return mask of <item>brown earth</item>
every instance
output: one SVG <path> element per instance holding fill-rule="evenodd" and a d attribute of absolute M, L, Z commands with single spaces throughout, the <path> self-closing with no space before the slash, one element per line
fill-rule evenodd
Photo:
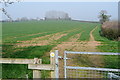
<path fill-rule="evenodd" d="M 59 56 L 64 57 L 64 52 L 65 50 L 70 51 L 88 52 L 98 52 L 100 51 L 95 48 L 99 45 L 100 45 L 100 42 L 95 41 L 93 34 L 92 36 L 93 31 L 98 27 L 96 27 L 90 32 L 90 36 L 89 41 L 81 41 L 77 40 L 80 38 L 82 32 L 73 36 L 70 38 L 69 38 L 67 42 L 63 42 L 52 49 L 53 50 L 59 50 Z M 74 31 L 77 29 L 73 29 L 75 30 L 71 30 L 65 31 L 65 33 L 63 32 L 52 34 L 40 37 L 34 38 L 32 40 L 24 41 L 17 41 L 22 43 L 20 43 L 16 44 L 17 47 L 22 47 L 33 46 L 37 46 L 48 45 L 64 36 L 68 34 L 69 32 Z M 66 62 L 70 65 L 75 66 L 87 66 L 102 67 L 103 65 L 102 57 L 100 56 L 92 55 L 94 56 L 84 55 L 69 55 L 69 57 L 74 58 L 76 59 L 74 60 L 68 60 L 68 62 Z M 64 77 L 64 68 L 63 59 L 60 59 L 59 62 L 59 69 L 60 70 L 59 73 L 60 71 L 59 75 L 60 73 L 59 77 L 62 78 Z M 89 62 L 91 62 L 89 66 L 88 63 L 82 64 L 84 63 L 79 62 L 81 61 L 80 58 L 83 58 L 89 60 Z M 48 55 L 48 53 L 45 54 Z"/>
<path fill-rule="evenodd" d="M 96 41 L 95 40 L 93 34 L 92 36 L 92 32 L 98 27 L 96 27 L 90 32 L 90 36 L 89 41 L 84 41 L 78 42 L 78 40 L 80 37 L 81 33 L 79 34 L 77 34 L 71 37 L 68 41 L 69 42 L 62 42 L 62 43 L 57 45 L 57 46 L 52 49 L 54 50 L 58 50 L 59 52 L 59 56 L 64 57 L 64 52 L 65 50 L 69 51 L 73 51 L 86 52 L 98 52 L 100 51 L 96 49 L 96 46 L 100 45 L 100 42 Z M 76 66 L 90 66 L 88 65 L 86 64 L 88 63 L 84 64 L 82 62 L 82 65 L 80 61 L 78 61 L 80 57 L 87 57 L 87 58 L 91 63 L 93 65 L 89 65 L 91 66 L 98 67 L 102 67 L 103 65 L 102 57 L 100 56 L 92 55 L 94 56 L 86 55 L 81 55 L 83 56 L 79 55 L 75 55 L 71 54 L 73 55 L 68 55 L 69 57 L 74 58 L 76 59 L 74 60 L 69 60 L 68 59 L 67 64 L 74 66 L 72 65 Z M 60 59 L 59 62 L 59 71 L 60 69 L 59 73 L 60 71 L 59 75 L 60 73 L 59 77 L 62 78 L 64 77 L 64 68 L 63 59 Z"/>
<path fill-rule="evenodd" d="M 38 46 L 47 45 L 51 43 L 56 40 L 57 40 L 66 35 L 67 35 L 67 33 L 61 34 L 63 33 L 54 33 L 56 34 L 52 34 L 40 37 L 34 38 L 32 40 L 24 41 L 17 41 L 19 42 L 23 42 L 21 43 L 16 44 L 17 47 L 23 47 L 34 46 Z"/>
<path fill-rule="evenodd" d="M 14 45 L 17 47 L 24 47 L 33 46 L 37 46 L 50 45 L 56 41 L 57 40 L 64 36 L 66 36 L 69 32 L 74 31 L 79 29 L 73 29 L 71 30 L 65 31 L 53 34 L 47 35 L 41 37 L 33 38 L 32 40 L 22 41 L 18 41 L 16 42 L 21 42 Z M 33 35 L 37 35 L 35 34 L 30 34 Z M 39 32 L 38 34 L 40 34 Z M 30 36 L 30 35 L 29 34 L 29 36 Z"/>
<path fill-rule="evenodd" d="M 77 42 L 77 41 L 80 37 L 82 32 L 80 33 L 75 35 L 70 38 L 69 38 L 67 42 Z"/>

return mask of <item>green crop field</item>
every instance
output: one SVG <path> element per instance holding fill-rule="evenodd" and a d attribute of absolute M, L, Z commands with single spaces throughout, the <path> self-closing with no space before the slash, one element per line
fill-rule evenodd
<path fill-rule="evenodd" d="M 97 26 L 97 28 L 93 33 L 93 35 L 96 41 L 99 41 L 103 44 L 96 47 L 102 52 L 118 52 L 118 41 L 111 41 L 104 37 L 101 37 L 99 33 L 101 24 L 97 23 L 91 23 L 75 21 L 64 20 L 52 21 L 47 20 L 45 21 L 35 21 L 17 22 L 6 22 L 2 23 L 2 57 L 5 58 L 33 58 L 38 57 L 36 58 L 41 58 L 44 64 L 48 64 L 50 63 L 49 58 L 49 56 L 45 54 L 49 52 L 52 50 L 52 49 L 63 42 L 68 42 L 69 39 L 73 36 L 78 34 L 82 34 L 77 38 L 77 42 L 88 41 L 89 41 L 90 36 L 90 32 Z M 4 64 L 3 67 L 3 78 L 25 78 L 25 74 L 29 74 L 29 78 L 32 78 L 32 72 L 31 70 L 27 70 L 27 65 L 12 65 Z M 119 62 L 116 60 L 111 60 L 111 56 L 107 57 L 105 61 L 107 61 L 104 63 L 109 63 L 114 65 L 105 65 L 105 67 L 114 68 L 118 68 L 118 66 L 116 64 Z M 43 71 L 42 72 L 42 77 L 45 78 L 49 76 L 49 72 Z M 19 72 L 18 70 L 19 67 Z M 42 43 L 44 44 L 41 44 Z M 35 46 L 32 46 L 33 45 Z M 9 73 L 10 72 L 12 73 Z"/>
<path fill-rule="evenodd" d="M 74 21 L 42 21 L 38 22 L 36 21 L 33 21 L 29 22 L 20 22 L 4 23 L 2 24 L 3 28 L 3 42 L 16 42 L 18 40 L 26 40 L 37 37 L 44 36 L 48 34 L 52 34 L 54 33 L 66 31 L 74 29 L 78 29 L 82 31 L 83 30 L 87 30 L 85 29 L 89 30 L 90 28 L 90 30 L 94 28 L 97 24 L 93 23 L 85 23 Z M 30 36 L 28 35 L 31 34 L 35 34 L 37 35 Z M 90 33 L 86 31 L 86 32 L 83 33 L 86 34 L 88 33 L 88 34 Z M 41 34 L 36 34 L 38 33 L 43 33 Z M 85 35 L 87 36 L 86 40 L 89 36 Z"/>

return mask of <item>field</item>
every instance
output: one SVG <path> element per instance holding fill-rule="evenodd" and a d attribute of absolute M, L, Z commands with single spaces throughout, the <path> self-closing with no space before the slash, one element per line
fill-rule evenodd
<path fill-rule="evenodd" d="M 87 23 L 85 22 L 61 20 L 57 21 L 49 21 L 45 20 L 47 21 L 37 21 L 17 22 L 6 22 L 2 24 L 2 38 L 3 42 L 2 47 L 3 48 L 2 53 L 2 57 L 7 58 L 35 58 L 35 57 L 43 59 L 43 63 L 45 64 L 49 64 L 50 63 L 49 58 L 49 52 L 52 50 L 59 50 L 59 55 L 62 56 L 63 56 L 63 51 L 67 50 L 72 51 L 78 51 L 97 52 L 118 52 L 118 41 L 111 41 L 104 37 L 101 37 L 99 33 L 101 24 L 97 23 Z M 79 63 L 79 60 L 78 63 L 82 66 L 88 66 L 103 67 L 114 68 L 118 68 L 118 59 L 115 55 L 115 57 L 107 56 L 109 57 L 103 56 L 92 57 L 96 59 L 96 61 L 94 61 L 90 58 L 86 59 L 84 55 L 82 59 Z M 25 78 L 25 74 L 29 74 L 29 78 L 32 78 L 32 72 L 31 70 L 27 70 L 27 65 L 12 65 L 4 64 L 3 67 L 3 78 Z M 41 72 L 43 73 L 42 76 L 44 78 L 49 77 L 49 72 L 43 71 Z M 59 63 L 61 64 L 60 68 L 61 70 L 60 74 L 64 73 L 62 71 L 63 63 Z M 88 60 L 90 60 L 90 62 L 88 65 Z M 80 57 L 81 56 L 78 56 L 78 60 Z M 61 75 L 59 76 L 63 77 L 63 75 Z M 16 70 L 19 68 L 19 71 Z M 91 60 L 92 61 L 94 62 L 91 63 Z M 111 59 L 112 57 L 112 61 Z"/>

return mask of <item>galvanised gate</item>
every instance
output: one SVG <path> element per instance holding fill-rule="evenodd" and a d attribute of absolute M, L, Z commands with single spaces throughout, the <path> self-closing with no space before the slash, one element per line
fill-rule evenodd
<path fill-rule="evenodd" d="M 86 67 L 76 66 L 78 65 L 74 66 L 68 65 L 72 62 L 69 61 L 73 59 L 69 57 L 73 56 L 72 57 L 76 55 L 76 56 L 79 55 L 102 55 L 111 56 L 109 55 L 114 56 L 119 56 L 120 54 L 120 53 L 109 53 L 95 52 L 76 52 L 68 51 L 64 51 L 64 78 L 109 78 L 114 79 L 114 78 L 118 80 L 120 80 L 120 69 L 116 69 L 102 68 L 90 67 Z"/>

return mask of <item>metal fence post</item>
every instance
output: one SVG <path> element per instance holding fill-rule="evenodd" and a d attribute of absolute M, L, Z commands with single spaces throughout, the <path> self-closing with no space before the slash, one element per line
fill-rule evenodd
<path fill-rule="evenodd" d="M 64 51 L 64 78 L 66 78 L 66 51 Z"/>
<path fill-rule="evenodd" d="M 55 77 L 58 78 L 59 78 L 59 67 L 58 54 L 58 50 L 55 50 Z"/>
<path fill-rule="evenodd" d="M 54 65 L 55 69 L 54 71 L 51 71 L 51 78 L 59 78 L 59 67 L 58 54 L 58 50 L 54 50 L 56 51 L 50 53 L 50 64 Z"/>

